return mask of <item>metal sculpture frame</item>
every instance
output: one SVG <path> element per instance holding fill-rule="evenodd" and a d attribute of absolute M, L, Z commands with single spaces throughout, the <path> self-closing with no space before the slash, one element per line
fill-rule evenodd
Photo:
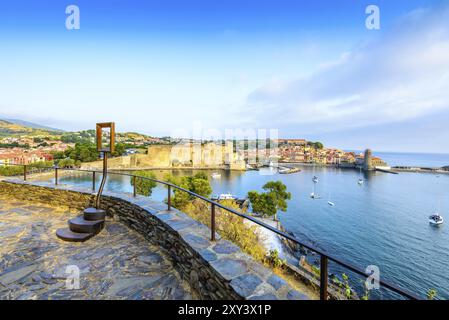
<path fill-rule="evenodd" d="M 110 122 L 106 123 L 96 123 L 96 130 L 97 150 L 102 153 L 103 157 L 103 172 L 102 179 L 98 193 L 96 199 L 96 209 L 100 209 L 101 198 L 107 178 L 108 168 L 108 154 L 115 151 L 115 122 Z M 103 147 L 103 129 L 110 129 L 110 135 L 109 139 L 110 141 L 109 146 Z"/>

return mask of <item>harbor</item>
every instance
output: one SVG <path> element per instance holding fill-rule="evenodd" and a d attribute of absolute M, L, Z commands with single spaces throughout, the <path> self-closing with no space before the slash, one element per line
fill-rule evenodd
<path fill-rule="evenodd" d="M 238 198 L 245 198 L 248 191 L 259 190 L 266 182 L 281 180 L 292 194 L 286 213 L 279 213 L 278 217 L 283 228 L 305 242 L 312 243 L 327 252 L 332 252 L 352 263 L 363 266 L 376 265 L 388 275 L 388 279 L 414 292 L 425 294 L 430 287 L 437 289 L 441 298 L 449 298 L 449 279 L 446 275 L 446 267 L 449 260 L 449 229 L 444 225 L 432 228 L 427 217 L 437 212 L 444 216 L 449 214 L 449 176 L 445 175 L 421 174 L 406 172 L 396 175 L 375 171 L 362 171 L 326 166 L 310 166 L 304 165 L 299 174 L 280 174 L 273 168 L 261 168 L 257 171 L 242 172 L 222 170 L 220 179 L 210 179 L 214 195 L 231 194 Z M 108 188 L 118 191 L 133 192 L 128 180 L 111 176 Z M 61 183 L 90 185 L 92 181 L 82 175 L 61 177 Z M 166 196 L 166 189 L 157 187 L 152 194 L 153 198 L 163 201 Z M 291 263 L 297 265 L 301 256 L 305 254 L 310 263 L 317 264 L 317 257 L 306 253 L 298 253 L 297 261 Z M 200 171 L 190 170 L 172 170 L 173 175 L 190 175 Z M 320 199 L 310 199 L 314 186 L 312 179 L 315 175 L 319 178 L 315 191 Z M 340 276 L 345 271 L 330 264 L 330 272 Z M 154 172 L 161 179 L 168 171 Z M 334 206 L 329 206 L 328 201 L 334 202 Z M 363 184 L 358 183 L 359 179 L 363 179 Z M 352 280 L 358 283 L 357 276 Z M 210 174 L 218 171 L 213 169 Z"/>

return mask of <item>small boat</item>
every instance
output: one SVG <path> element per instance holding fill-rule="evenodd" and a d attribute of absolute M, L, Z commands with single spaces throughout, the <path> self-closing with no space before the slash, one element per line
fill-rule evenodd
<path fill-rule="evenodd" d="M 432 225 L 439 225 L 443 224 L 444 220 L 442 216 L 437 213 L 436 214 L 429 216 L 429 223 Z"/>
<path fill-rule="evenodd" d="M 296 173 L 302 171 L 298 168 L 281 167 L 278 168 L 278 173 L 281 174 L 289 174 Z"/>
<path fill-rule="evenodd" d="M 221 178 L 221 174 L 216 172 L 215 172 L 211 174 L 211 177 L 214 179 L 220 179 Z"/>
<path fill-rule="evenodd" d="M 237 198 L 237 197 L 229 193 L 225 194 L 220 194 L 217 199 L 220 200 L 236 200 Z"/>
<path fill-rule="evenodd" d="M 312 180 L 314 183 L 318 183 L 318 181 L 319 181 L 317 176 L 314 176 L 312 179 Z"/>
<path fill-rule="evenodd" d="M 362 168 L 360 167 L 359 179 L 358 180 L 358 185 L 363 185 L 364 183 L 364 181 L 362 177 Z"/>
<path fill-rule="evenodd" d="M 317 194 L 313 192 L 314 193 L 311 193 L 310 197 L 313 199 L 321 199 L 321 197 Z"/>
<path fill-rule="evenodd" d="M 335 206 L 335 203 L 331 201 L 331 197 L 329 193 L 328 201 L 328 205 L 331 206 Z"/>

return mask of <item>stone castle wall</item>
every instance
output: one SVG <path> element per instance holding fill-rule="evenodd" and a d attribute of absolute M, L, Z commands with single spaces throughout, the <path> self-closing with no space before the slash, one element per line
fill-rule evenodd
<path fill-rule="evenodd" d="M 292 289 L 285 281 L 241 251 L 237 246 L 217 236 L 217 241 L 213 242 L 209 241 L 210 229 L 175 209 L 168 211 L 165 203 L 155 202 L 145 197 L 135 197 L 125 194 L 105 193 L 101 205 L 115 221 L 119 221 L 143 235 L 148 241 L 159 246 L 162 250 L 166 252 L 183 278 L 187 280 L 202 299 L 307 299 L 307 297 Z M 15 180 L 11 181 L 0 181 L 0 193 L 20 200 L 35 201 L 58 206 L 66 206 L 80 211 L 94 204 L 95 196 L 90 190 L 80 189 L 62 185 L 56 186 L 45 183 L 32 183 Z"/>
<path fill-rule="evenodd" d="M 164 169 L 177 168 L 206 168 L 221 169 L 242 170 L 246 169 L 245 161 L 237 154 L 233 150 L 232 143 L 224 145 L 212 143 L 202 145 L 185 143 L 187 144 L 169 145 L 159 145 L 149 146 L 147 150 L 147 154 L 135 154 L 128 156 L 113 158 L 109 159 L 109 168 L 116 169 L 160 168 Z M 83 165 L 84 168 L 102 168 L 102 160 L 97 162 L 89 163 Z"/>

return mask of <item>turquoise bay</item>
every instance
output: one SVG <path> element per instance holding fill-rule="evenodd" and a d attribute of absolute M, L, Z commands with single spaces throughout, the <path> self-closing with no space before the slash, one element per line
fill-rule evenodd
<path fill-rule="evenodd" d="M 449 175 L 442 175 L 407 173 L 396 175 L 378 172 L 364 175 L 365 183 L 361 186 L 356 183 L 361 173 L 354 170 L 325 167 L 312 167 L 302 166 L 300 174 L 282 175 L 273 170 L 266 168 L 260 171 L 238 172 L 221 171 L 221 179 L 211 179 L 214 194 L 231 193 L 243 198 L 249 190 L 261 190 L 262 184 L 272 180 L 281 180 L 286 184 L 292 195 L 287 212 L 279 215 L 283 226 L 301 240 L 311 242 L 320 248 L 363 269 L 372 264 L 379 267 L 381 278 L 392 282 L 424 297 L 428 289 L 433 288 L 437 289 L 439 298 L 449 299 L 449 273 L 447 269 L 449 262 L 449 230 L 447 224 L 437 228 L 429 226 L 427 217 L 437 211 L 449 220 Z M 129 177 L 111 176 L 107 185 L 107 190 L 131 192 Z M 62 183 L 91 185 L 91 177 L 87 175 L 77 175 L 60 178 Z M 312 176 L 320 177 L 316 191 L 323 197 L 319 200 L 312 200 L 309 195 L 313 190 Z M 152 192 L 155 199 L 162 200 L 166 198 L 166 189 L 159 187 Z M 171 171 L 176 175 L 188 175 L 194 173 L 190 169 L 181 171 Z M 167 171 L 154 171 L 160 179 Z M 346 270 L 331 268 L 333 272 L 340 274 Z M 328 205 L 328 199 L 335 203 L 334 208 Z"/>

